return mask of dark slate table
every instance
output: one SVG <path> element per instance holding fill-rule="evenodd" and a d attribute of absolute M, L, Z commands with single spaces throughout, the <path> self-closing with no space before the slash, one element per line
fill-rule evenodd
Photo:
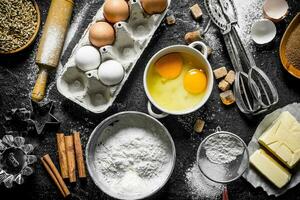
<path fill-rule="evenodd" d="M 220 102 L 218 89 L 215 84 L 210 100 L 200 109 L 196 112 L 185 116 L 170 116 L 160 121 L 168 128 L 175 142 L 177 153 L 177 158 L 174 172 L 166 186 L 152 199 L 221 199 L 220 186 L 211 187 L 207 188 L 206 184 L 200 176 L 195 165 L 195 160 L 197 148 L 201 141 L 208 135 L 214 132 L 215 128 L 219 126 L 224 130 L 236 133 L 248 144 L 258 124 L 264 116 L 249 119 L 241 114 L 235 105 L 225 107 Z M 46 100 L 53 100 L 55 104 L 54 114 L 61 122 L 61 131 L 68 133 L 72 128 L 82 132 L 82 141 L 84 148 L 93 129 L 105 118 L 120 111 L 132 110 L 146 112 L 146 105 L 147 99 L 143 89 L 143 74 L 145 65 L 152 55 L 160 49 L 173 44 L 184 44 L 183 38 L 185 33 L 204 26 L 208 19 L 202 1 L 189 0 L 172 0 L 171 9 L 174 13 L 177 20 L 176 25 L 172 26 L 161 25 L 150 44 L 141 57 L 113 106 L 106 112 L 102 114 L 93 114 L 68 100 L 58 93 L 55 83 L 55 71 L 50 77 L 48 94 Z M 300 9 L 300 4 L 298 0 L 289 0 L 290 11 L 285 20 L 277 25 L 278 32 L 273 44 L 263 47 L 255 47 L 249 39 L 249 24 L 261 13 L 260 6 L 263 0 L 237 0 L 237 7 L 248 3 L 249 11 L 244 7 L 243 13 L 244 19 L 240 25 L 246 27 L 247 31 L 243 35 L 253 52 L 258 65 L 272 78 L 278 90 L 280 100 L 275 109 L 300 100 L 300 81 L 292 77 L 282 68 L 278 51 L 281 38 L 288 24 Z M 13 108 L 20 107 L 30 108 L 30 95 L 38 68 L 35 64 L 35 55 L 37 48 L 38 37 L 34 44 L 26 50 L 16 55 L 0 57 L 0 108 L 2 114 Z M 8 189 L 1 185 L 0 190 L 1 199 L 60 199 L 61 196 L 39 161 L 35 165 L 35 173 L 27 179 L 23 185 Z M 95 13 L 102 4 L 103 0 L 78 1 L 75 5 L 73 20 L 73 27 L 77 28 L 62 59 L 62 63 L 65 63 L 73 48 Z M 213 27 L 206 36 L 205 41 L 215 50 L 210 60 L 213 69 L 223 65 L 230 67 L 230 61 L 227 55 L 220 33 Z M 228 185 L 230 199 L 273 199 L 273 197 L 268 197 L 262 189 L 255 189 L 242 178 Z M 73 199 L 111 199 L 99 190 L 89 176 L 86 181 L 81 181 L 70 187 Z M 51 155 L 56 165 L 58 160 L 56 151 L 55 132 L 40 136 L 28 135 L 27 139 L 36 145 L 34 153 L 39 157 L 47 153 Z M 204 12 L 204 17 L 200 23 L 195 23 L 189 13 L 189 7 L 195 3 L 199 3 Z M 193 133 L 193 124 L 198 116 L 206 120 L 205 131 L 200 135 Z M 300 199 L 300 190 L 299 185 L 279 198 L 281 199 Z M 44 24 L 50 1 L 38 0 L 42 16 L 42 21 Z M 5 134 L 2 125 L 0 137 Z M 1 115 L 1 125 L 5 118 Z M 89 3 L 89 7 L 85 7 L 86 3 Z"/>

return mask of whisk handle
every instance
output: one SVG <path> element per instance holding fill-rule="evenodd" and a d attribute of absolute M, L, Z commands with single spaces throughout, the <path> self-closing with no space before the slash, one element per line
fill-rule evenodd
<path fill-rule="evenodd" d="M 226 47 L 228 51 L 229 56 L 232 63 L 233 67 L 236 72 L 243 72 L 243 67 L 242 69 L 241 61 L 238 55 L 238 51 L 235 45 L 231 34 L 229 33 L 225 34 L 223 36 Z"/>
<path fill-rule="evenodd" d="M 238 34 L 238 28 L 237 24 L 234 24 L 232 27 L 230 34 L 232 34 L 232 36 L 238 49 L 238 52 L 240 56 L 243 60 L 243 61 L 247 67 L 249 69 L 253 67 L 256 67 L 256 64 L 252 55 L 247 48 L 246 48 Z"/>

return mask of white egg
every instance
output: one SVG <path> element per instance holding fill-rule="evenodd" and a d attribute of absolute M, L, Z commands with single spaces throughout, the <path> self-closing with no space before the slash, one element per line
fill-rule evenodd
<path fill-rule="evenodd" d="M 253 24 L 251 30 L 251 36 L 254 42 L 258 44 L 266 44 L 272 41 L 276 35 L 276 27 L 274 23 L 270 20 L 266 19 L 260 19 Z"/>
<path fill-rule="evenodd" d="M 124 76 L 125 72 L 123 66 L 118 62 L 114 60 L 109 60 L 104 62 L 100 65 L 100 66 L 98 70 L 98 75 L 101 82 L 106 85 L 110 86 L 115 85 L 121 82 Z"/>
<path fill-rule="evenodd" d="M 76 66 L 82 70 L 85 71 L 93 70 L 98 68 L 101 62 L 101 59 L 99 51 L 95 48 L 91 46 L 83 46 L 76 52 L 75 59 Z"/>

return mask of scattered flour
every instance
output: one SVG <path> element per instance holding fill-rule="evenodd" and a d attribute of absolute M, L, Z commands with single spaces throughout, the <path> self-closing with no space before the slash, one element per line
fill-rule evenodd
<path fill-rule="evenodd" d="M 188 187 L 189 191 L 192 196 L 192 199 L 199 199 L 203 198 L 212 199 L 220 199 L 222 193 L 223 187 L 221 184 L 218 184 L 211 181 L 206 178 L 201 174 L 200 170 L 197 165 L 197 163 L 194 163 L 191 168 L 188 169 L 185 174 L 186 181 L 185 181 Z"/>
<path fill-rule="evenodd" d="M 246 0 L 248 1 L 242 0 L 235 0 L 236 7 L 238 15 L 238 24 L 240 28 L 240 34 L 241 38 L 246 46 L 247 46 L 252 52 L 255 47 L 254 44 L 251 39 L 250 34 L 252 24 L 257 20 L 261 18 L 263 18 L 263 14 L 262 9 L 264 1 L 258 0 Z"/>
<path fill-rule="evenodd" d="M 83 22 L 86 18 L 85 18 L 89 10 L 92 3 L 88 3 L 88 2 L 84 4 L 80 10 L 73 18 L 68 29 L 65 39 L 62 52 L 61 57 L 64 56 L 66 50 L 69 46 L 75 35 Z M 60 61 L 58 65 L 55 80 L 59 77 L 63 69 L 62 59 L 60 59 Z M 49 92 L 52 88 L 52 86 L 50 90 L 49 88 Z"/>
<path fill-rule="evenodd" d="M 214 163 L 219 164 L 229 163 L 237 159 L 237 155 L 238 156 L 243 154 L 245 149 L 242 143 L 235 138 L 229 135 L 225 134 L 218 134 L 213 137 L 210 138 L 205 142 L 204 147 L 206 151 L 206 155 L 209 160 Z"/>
<path fill-rule="evenodd" d="M 242 40 L 246 47 L 250 49 L 252 52 L 255 47 L 251 39 L 250 34 L 251 27 L 254 22 L 255 21 L 263 17 L 262 9 L 263 3 L 265 1 L 257 0 L 234 0 L 235 5 L 237 10 L 239 30 L 239 34 Z M 216 34 L 219 30 L 212 22 L 212 25 L 208 31 L 205 35 L 205 39 L 210 47 L 214 50 L 214 55 L 215 53 L 217 57 L 223 55 L 222 51 L 223 51 L 221 43 L 222 38 L 220 38 L 221 34 Z M 224 47 L 225 51 L 226 51 L 225 45 Z M 206 25 L 205 23 L 204 26 Z"/>
<path fill-rule="evenodd" d="M 95 155 L 96 161 L 96 169 L 99 173 L 99 177 L 104 181 L 111 190 L 120 195 L 126 195 L 133 196 L 146 194 L 153 191 L 166 180 L 171 169 L 171 159 L 172 155 L 170 146 L 165 143 L 159 136 L 140 128 L 126 128 L 109 135 L 104 141 L 99 143 L 96 149 Z"/>
<path fill-rule="evenodd" d="M 85 17 L 87 13 L 88 12 L 91 5 L 90 3 L 86 3 L 74 17 L 70 25 L 67 33 L 66 36 L 64 44 L 64 49 L 63 47 L 62 55 L 63 55 L 66 49 L 71 41 L 74 37 L 78 29 L 81 24 L 85 19 Z"/>

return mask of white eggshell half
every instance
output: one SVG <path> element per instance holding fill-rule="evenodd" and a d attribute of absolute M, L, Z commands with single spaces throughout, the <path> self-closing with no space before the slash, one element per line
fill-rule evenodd
<path fill-rule="evenodd" d="M 271 42 L 274 38 L 276 34 L 276 29 L 275 24 L 271 21 L 267 19 L 262 19 L 257 21 L 252 25 L 251 32 L 251 36 L 254 42 L 258 44 L 265 44 Z"/>
<path fill-rule="evenodd" d="M 289 8 L 287 3 L 286 0 L 266 0 L 263 7 L 263 10 L 266 16 L 272 20 L 278 21 L 279 20 L 283 18 L 287 14 L 288 8 Z"/>
<path fill-rule="evenodd" d="M 93 70 L 98 68 L 101 62 L 101 57 L 99 51 L 95 48 L 91 46 L 84 46 L 77 50 L 77 51 L 75 55 L 75 62 L 77 67 L 84 71 L 86 71 Z"/>
<path fill-rule="evenodd" d="M 98 70 L 98 75 L 101 82 L 106 85 L 110 86 L 115 85 L 121 82 L 124 76 L 125 72 L 123 66 L 118 62 L 114 60 L 109 60 L 104 62 L 100 65 L 100 66 Z"/>

